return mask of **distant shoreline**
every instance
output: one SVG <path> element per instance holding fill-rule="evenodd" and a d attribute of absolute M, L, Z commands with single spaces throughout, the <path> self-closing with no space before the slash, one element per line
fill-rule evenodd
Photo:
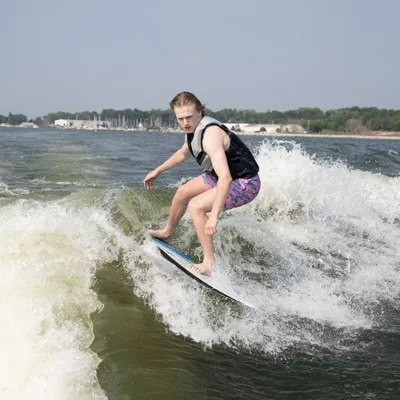
<path fill-rule="evenodd" d="M 355 139 L 399 140 L 400 140 L 400 132 L 378 131 L 367 131 L 363 134 L 359 134 L 333 133 L 278 133 L 252 132 L 234 132 L 239 136 L 256 136 L 273 138 L 274 137 L 281 137 L 283 138 L 287 137 L 332 138 Z M 170 130 L 149 130 L 149 132 L 154 132 L 172 134 L 186 134 L 182 131 Z M 98 131 L 119 131 L 132 132 L 139 131 L 136 129 L 109 129 L 99 128 Z M 29 127 L 11 126 L 1 125 L 0 128 L 4 128 L 29 129 Z M 65 130 L 82 131 L 90 131 L 94 129 L 67 129 Z M 53 129 L 48 127 L 36 127 L 40 129 Z M 56 129 L 61 131 L 63 129 Z"/>
<path fill-rule="evenodd" d="M 353 134 L 339 133 L 338 134 L 332 133 L 326 133 L 322 134 L 314 133 L 276 133 L 270 134 L 263 132 L 248 133 L 233 131 L 239 136 L 248 136 L 273 137 L 301 137 L 324 138 L 363 139 L 375 139 L 400 140 L 400 132 L 385 132 L 375 131 L 357 135 Z M 178 131 L 157 131 L 161 133 L 180 134 L 184 134 L 184 132 Z"/>
<path fill-rule="evenodd" d="M 242 136 L 252 136 L 275 137 L 301 137 L 324 138 L 363 139 L 396 140 L 400 140 L 400 132 L 394 132 L 393 135 L 379 134 L 367 134 L 363 135 L 345 134 L 320 134 L 312 133 L 314 134 L 302 133 L 280 133 L 272 134 L 246 133 L 238 132 L 237 135 Z"/>

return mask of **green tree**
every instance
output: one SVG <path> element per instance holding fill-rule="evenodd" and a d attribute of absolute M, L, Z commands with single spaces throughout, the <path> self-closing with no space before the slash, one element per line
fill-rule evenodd
<path fill-rule="evenodd" d="M 313 133 L 319 133 L 323 131 L 324 130 L 330 130 L 331 128 L 331 123 L 328 121 L 324 119 L 317 119 L 319 120 L 314 120 L 310 121 L 309 126 L 309 131 Z"/>
<path fill-rule="evenodd" d="M 389 131 L 393 129 L 393 118 L 389 116 L 385 115 L 381 115 L 383 116 L 378 116 L 373 118 L 371 121 L 371 129 L 376 130 L 380 130 Z"/>
<path fill-rule="evenodd" d="M 24 122 L 27 122 L 27 118 L 25 115 L 21 114 L 12 114 L 10 111 L 8 118 L 8 123 L 11 125 L 19 125 Z"/>
<path fill-rule="evenodd" d="M 298 119 L 313 120 L 320 119 L 324 119 L 324 113 L 321 109 L 317 108 L 307 107 L 301 107 L 297 109 L 296 114 L 296 118 Z"/>
<path fill-rule="evenodd" d="M 393 118 L 393 122 L 392 129 L 395 131 L 400 131 L 400 113 L 399 113 Z"/>

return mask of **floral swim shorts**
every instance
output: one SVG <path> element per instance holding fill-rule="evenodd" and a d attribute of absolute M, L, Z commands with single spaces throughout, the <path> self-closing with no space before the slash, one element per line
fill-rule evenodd
<path fill-rule="evenodd" d="M 224 205 L 224 210 L 228 210 L 234 208 L 242 206 L 251 202 L 258 194 L 262 185 L 258 174 L 253 177 L 248 179 L 244 179 L 240 178 L 232 181 L 230 188 L 229 193 Z M 208 172 L 204 172 L 201 176 L 204 182 L 211 188 L 217 187 L 217 178 Z"/>

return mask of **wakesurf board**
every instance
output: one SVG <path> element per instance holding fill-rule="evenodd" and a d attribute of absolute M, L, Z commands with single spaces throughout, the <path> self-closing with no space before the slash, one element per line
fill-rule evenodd
<path fill-rule="evenodd" d="M 152 237 L 153 242 L 156 244 L 163 258 L 178 268 L 186 274 L 204 286 L 225 297 L 240 303 L 251 308 L 255 308 L 254 306 L 240 297 L 228 284 L 213 276 L 209 276 L 201 274 L 199 272 L 192 270 L 190 266 L 196 262 L 194 261 L 177 249 L 169 244 L 157 238 Z"/>

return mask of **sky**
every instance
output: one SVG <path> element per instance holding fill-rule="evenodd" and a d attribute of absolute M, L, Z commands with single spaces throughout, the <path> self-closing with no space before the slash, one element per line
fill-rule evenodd
<path fill-rule="evenodd" d="M 33 118 L 57 111 L 100 111 L 106 108 L 150 110 L 156 108 L 167 109 L 170 101 L 176 94 L 184 90 L 192 92 L 213 111 L 225 108 L 253 109 L 259 112 L 270 110 L 283 111 L 300 107 L 317 107 L 325 110 L 352 106 L 400 109 L 400 44 L 400 0 L 204 0 L 200 1 L 180 0 L 67 0 L 1 0 L 0 49 L 0 114 L 21 113 Z"/>

